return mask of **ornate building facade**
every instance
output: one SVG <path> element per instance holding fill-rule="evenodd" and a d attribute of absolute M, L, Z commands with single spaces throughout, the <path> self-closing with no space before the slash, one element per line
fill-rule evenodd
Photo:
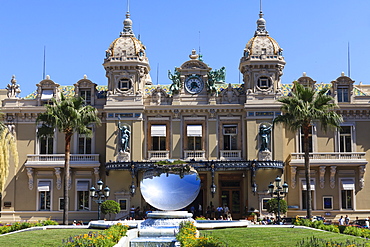
<path fill-rule="evenodd" d="M 1 198 L 1 221 L 34 220 L 49 218 L 62 220 L 63 198 L 62 181 L 64 170 L 64 136 L 56 130 L 54 136 L 49 138 L 38 138 L 36 119 L 53 97 L 58 98 L 61 93 L 67 96 L 81 95 L 87 103 L 97 108 L 102 122 L 101 126 L 90 126 L 95 134 L 89 137 L 76 133 L 73 138 L 69 187 L 70 205 L 70 219 L 87 220 L 96 218 L 97 205 L 89 196 L 89 189 L 101 178 L 111 189 L 110 199 L 120 202 L 121 211 L 116 218 L 125 218 L 133 205 L 142 210 L 148 206 L 140 194 L 140 180 L 145 170 L 156 166 L 158 161 L 169 160 L 182 160 L 192 165 L 200 175 L 202 188 L 193 205 L 202 205 L 205 212 L 207 206 L 229 206 L 234 219 L 244 218 L 249 211 L 257 211 L 263 215 L 267 214 L 265 203 L 270 197 L 267 191 L 269 182 L 281 175 L 290 186 L 287 198 L 289 216 L 305 215 L 305 201 L 306 187 L 301 132 L 293 133 L 280 126 L 272 127 L 272 120 L 281 113 L 277 98 L 289 95 L 293 84 L 282 84 L 281 79 L 285 64 L 281 46 L 267 33 L 265 20 L 261 11 L 254 36 L 247 42 L 238 68 L 244 79 L 242 84 L 233 84 L 225 82 L 225 68 L 211 69 L 193 49 L 188 59 L 169 73 L 170 85 L 160 86 L 152 85 L 146 47 L 135 37 L 129 12 L 126 17 L 123 30 L 107 49 L 103 65 L 108 79 L 108 86 L 99 86 L 85 76 L 72 86 L 61 86 L 48 77 L 37 84 L 37 91 L 24 98 L 19 98 L 20 87 L 14 76 L 6 90 L 0 90 L 1 110 L 5 115 L 5 123 L 16 133 L 20 162 L 18 169 L 11 166 L 6 186 Z M 362 85 L 355 86 L 353 80 L 343 74 L 329 84 L 318 84 L 304 73 L 297 81 L 305 86 L 319 89 L 327 87 L 339 106 L 338 111 L 345 120 L 341 129 L 322 133 L 319 123 L 314 123 L 310 134 L 311 186 L 313 214 L 333 218 L 343 214 L 367 217 L 370 212 L 368 195 L 370 186 L 366 181 L 370 176 L 366 169 L 370 154 L 370 141 L 366 134 L 370 121 L 370 87 Z"/>

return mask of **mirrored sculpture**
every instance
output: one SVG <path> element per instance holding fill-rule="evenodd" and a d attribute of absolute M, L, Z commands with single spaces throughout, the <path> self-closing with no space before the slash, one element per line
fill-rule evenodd
<path fill-rule="evenodd" d="M 149 170 L 144 173 L 143 178 L 140 185 L 141 193 L 147 203 L 160 210 L 177 210 L 185 208 L 195 200 L 200 190 L 201 180 L 196 170 L 192 169 L 189 171 L 185 171 L 181 172 L 173 171 L 162 172 L 159 170 Z"/>

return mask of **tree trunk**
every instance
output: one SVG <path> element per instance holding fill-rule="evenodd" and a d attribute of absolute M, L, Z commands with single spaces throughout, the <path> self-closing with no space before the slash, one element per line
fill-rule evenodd
<path fill-rule="evenodd" d="M 307 206 L 306 204 L 307 214 L 307 219 L 311 219 L 312 217 L 312 203 L 311 190 L 310 181 L 311 183 L 310 176 L 310 170 L 309 151 L 309 128 L 311 128 L 310 124 L 305 126 L 303 126 L 304 138 L 304 159 L 305 169 L 306 185 L 306 189 L 307 191 L 306 196 L 306 200 Z"/>
<path fill-rule="evenodd" d="M 63 219 L 63 223 L 64 225 L 68 225 L 68 221 L 69 203 L 69 198 L 68 194 L 69 190 L 68 191 L 70 176 L 70 172 L 69 174 L 70 168 L 70 147 L 72 134 L 66 133 L 65 136 L 65 156 L 64 175 L 64 182 L 63 180 L 64 186 L 64 200 Z"/>

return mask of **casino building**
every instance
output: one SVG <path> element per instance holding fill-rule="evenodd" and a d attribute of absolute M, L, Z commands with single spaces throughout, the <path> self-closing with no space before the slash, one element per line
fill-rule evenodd
<path fill-rule="evenodd" d="M 139 207 L 141 211 L 148 207 L 140 192 L 140 181 L 145 170 L 157 166 L 159 161 L 181 160 L 193 166 L 199 173 L 201 180 L 201 190 L 193 205 L 202 205 L 204 214 L 207 206 L 228 206 L 234 219 L 244 218 L 248 213 L 257 211 L 262 215 L 267 215 L 265 204 L 270 197 L 267 191 L 269 183 L 279 176 L 289 184 L 289 192 L 286 198 L 288 205 L 288 216 L 305 215 L 305 196 L 307 189 L 305 180 L 301 132 L 293 133 L 281 126 L 271 127 L 273 119 L 281 113 L 277 98 L 289 95 L 293 84 L 282 84 L 281 79 L 285 64 L 281 46 L 267 32 L 265 19 L 260 11 L 256 32 L 243 49 L 239 67 L 243 80 L 242 84 L 233 84 L 225 81 L 225 68 L 210 68 L 194 50 L 169 75 L 171 85 L 157 86 L 151 83 L 149 59 L 146 55 L 146 47 L 135 37 L 129 13 L 127 13 L 122 33 L 108 47 L 103 65 L 106 71 L 107 85 L 97 85 L 86 76 L 70 86 L 61 86 L 48 77 L 37 84 L 37 91 L 23 99 L 18 97 L 19 87 L 14 76 L 6 89 L 0 90 L 1 112 L 5 113 L 5 123 L 16 133 L 20 164 L 17 169 L 11 164 L 8 180 L 1 198 L 1 221 L 37 220 L 50 218 L 61 221 L 63 208 L 64 136 L 56 130 L 54 136 L 49 138 L 37 138 L 38 125 L 34 121 L 53 97 L 59 98 L 61 93 L 67 96 L 80 95 L 89 104 L 97 108 L 102 122 L 101 126 L 90 126 L 94 133 L 91 138 L 77 133 L 73 136 L 69 188 L 69 219 L 87 220 L 96 219 L 97 205 L 89 196 L 89 190 L 101 178 L 110 189 L 110 199 L 120 203 L 121 211 L 115 218 L 126 218 L 132 206 Z M 370 154 L 370 143 L 367 130 L 370 123 L 370 87 L 366 85 L 354 85 L 354 81 L 343 73 L 333 81 L 319 84 L 304 73 L 297 81 L 305 86 L 319 89 L 327 87 L 339 106 L 338 113 L 342 114 L 344 121 L 340 130 L 322 131 L 319 123 L 314 123 L 310 134 L 311 184 L 313 215 L 321 215 L 332 219 L 346 214 L 363 218 L 370 214 L 370 182 L 370 175 L 366 170 Z M 122 125 L 127 130 L 128 142 L 127 148 L 121 147 Z"/>

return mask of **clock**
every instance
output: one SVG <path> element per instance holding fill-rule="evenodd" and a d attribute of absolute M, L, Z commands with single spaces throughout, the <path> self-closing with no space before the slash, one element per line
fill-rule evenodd
<path fill-rule="evenodd" d="M 193 75 L 187 78 L 185 82 L 185 88 L 188 93 L 192 94 L 196 94 L 200 93 L 203 89 L 204 87 L 204 83 L 202 79 L 199 76 Z"/>

